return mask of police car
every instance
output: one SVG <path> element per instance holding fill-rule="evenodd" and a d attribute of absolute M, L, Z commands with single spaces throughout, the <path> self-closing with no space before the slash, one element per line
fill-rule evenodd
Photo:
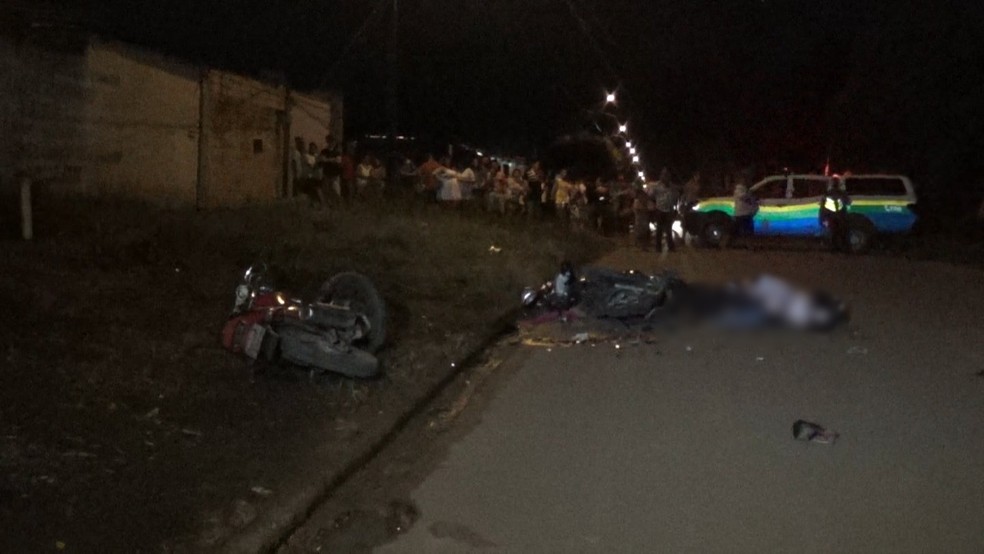
<path fill-rule="evenodd" d="M 874 236 L 881 234 L 900 234 L 910 232 L 916 221 L 915 207 L 917 199 L 913 184 L 906 176 L 884 174 L 833 176 L 805 174 L 768 176 L 748 189 L 758 202 L 759 208 L 754 218 L 754 235 L 760 236 L 824 237 L 826 232 L 820 220 L 821 203 L 829 186 L 843 186 L 851 202 L 848 207 L 849 245 L 852 252 L 863 253 L 870 247 Z M 734 217 L 734 197 L 728 196 L 703 199 L 684 214 L 683 223 L 686 230 L 707 246 L 725 246 L 735 230 Z"/>

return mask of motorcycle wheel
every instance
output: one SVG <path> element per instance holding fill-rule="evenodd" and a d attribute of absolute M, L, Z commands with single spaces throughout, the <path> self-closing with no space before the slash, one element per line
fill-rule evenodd
<path fill-rule="evenodd" d="M 320 291 L 320 301 L 347 307 L 353 311 L 365 315 L 371 327 L 369 334 L 354 345 L 374 354 L 385 342 L 386 334 L 386 308 L 382 297 L 370 279 L 358 273 L 352 272 L 345 272 L 334 276 L 323 284 Z"/>

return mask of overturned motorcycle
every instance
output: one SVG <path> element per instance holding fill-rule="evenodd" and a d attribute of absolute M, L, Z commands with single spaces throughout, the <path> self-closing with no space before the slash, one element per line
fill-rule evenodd
<path fill-rule="evenodd" d="M 234 308 L 222 331 L 222 344 L 228 350 L 245 355 L 252 360 L 283 361 L 309 369 L 333 372 L 356 378 L 369 378 L 379 374 L 379 362 L 374 354 L 382 345 L 385 339 L 386 308 L 383 299 L 369 279 L 359 273 L 349 272 L 337 274 L 323 284 L 316 299 L 310 302 L 292 298 L 284 292 L 276 290 L 266 283 L 266 267 L 249 267 L 236 289 Z"/>
<path fill-rule="evenodd" d="M 556 276 L 537 289 L 530 287 L 524 289 L 522 296 L 523 305 L 528 308 L 544 308 L 550 310 L 567 310 L 576 307 L 590 317 L 622 319 L 652 319 L 660 310 L 673 304 L 675 291 L 683 284 L 673 273 L 651 275 L 636 271 L 618 271 L 601 267 L 584 267 L 579 276 L 570 263 L 565 262 Z"/>

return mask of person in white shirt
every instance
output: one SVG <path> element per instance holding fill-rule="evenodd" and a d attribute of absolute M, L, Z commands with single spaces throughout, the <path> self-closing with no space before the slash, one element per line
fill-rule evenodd
<path fill-rule="evenodd" d="M 361 160 L 356 169 L 356 192 L 357 196 L 364 196 L 367 188 L 372 178 L 373 167 L 371 157 L 367 154 Z"/>
<path fill-rule="evenodd" d="M 462 164 L 462 168 L 457 173 L 457 178 L 460 184 L 463 199 L 471 199 L 476 185 L 476 175 L 473 169 L 469 166 L 465 164 Z"/>

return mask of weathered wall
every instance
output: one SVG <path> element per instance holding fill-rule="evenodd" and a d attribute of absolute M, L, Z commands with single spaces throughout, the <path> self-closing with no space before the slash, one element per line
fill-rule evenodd
<path fill-rule="evenodd" d="M 306 145 L 311 142 L 315 142 L 320 146 L 324 145 L 325 135 L 334 134 L 332 125 L 333 121 L 332 107 L 328 100 L 318 98 L 311 95 L 295 92 L 291 92 L 289 97 L 290 113 L 290 129 L 291 145 L 295 137 L 301 137 Z M 341 136 L 335 138 L 340 140 Z"/>
<path fill-rule="evenodd" d="M 159 204 L 172 205 L 194 204 L 196 197 L 198 149 L 199 81 L 197 70 L 119 45 L 96 42 L 87 52 L 84 133 L 87 138 L 88 160 L 82 171 L 83 192 L 150 199 Z"/>
<path fill-rule="evenodd" d="M 284 145 L 286 120 L 285 89 L 268 85 L 255 80 L 218 71 L 209 71 L 206 81 L 205 130 L 204 180 L 200 202 L 204 207 L 233 206 L 256 202 L 268 202 L 280 196 L 284 177 Z"/>
<path fill-rule="evenodd" d="M 329 130 L 339 137 L 341 120 L 331 96 L 299 95 L 289 103 L 286 88 L 220 71 L 204 71 L 120 44 L 96 40 L 85 36 L 39 35 L 33 32 L 11 33 L 0 25 L 0 158 L 0 186 L 14 187 L 14 176 L 22 171 L 54 191 L 123 196 L 165 205 L 232 206 L 271 201 L 285 194 L 286 156 L 292 136 L 289 111 L 294 111 L 294 128 L 309 141 L 321 144 Z"/>
<path fill-rule="evenodd" d="M 13 186 L 14 176 L 21 171 L 59 187 L 75 187 L 80 184 L 82 167 L 85 163 L 85 140 L 80 124 L 84 110 L 84 42 L 71 37 L 61 37 L 57 40 L 41 35 L 12 36 L 5 34 L 0 36 L 0 149 L 0 183 L 6 188 Z"/>

